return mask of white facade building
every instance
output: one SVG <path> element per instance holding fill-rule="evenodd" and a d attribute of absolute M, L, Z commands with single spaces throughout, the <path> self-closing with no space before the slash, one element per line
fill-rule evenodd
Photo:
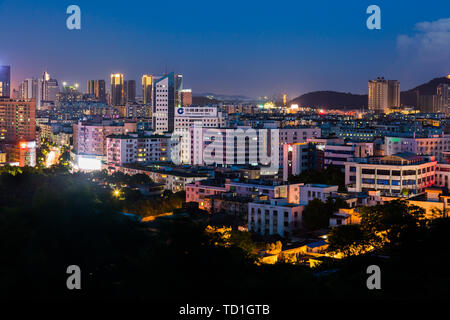
<path fill-rule="evenodd" d="M 350 192 L 356 192 L 380 190 L 382 195 L 388 195 L 399 196 L 406 189 L 412 194 L 421 193 L 427 187 L 432 186 L 435 182 L 436 162 L 433 156 L 426 157 L 413 154 L 414 153 L 405 152 L 378 158 L 363 158 L 357 159 L 353 162 L 345 162 L 345 182 Z"/>
<path fill-rule="evenodd" d="M 450 134 L 445 134 L 441 135 L 434 135 L 430 137 L 424 138 L 412 138 L 390 137 L 385 137 L 385 155 L 391 155 L 402 152 L 408 152 L 415 153 L 419 155 L 431 155 L 435 157 L 438 162 L 443 162 L 445 158 L 444 156 L 444 152 L 450 152 Z"/>
<path fill-rule="evenodd" d="M 175 123 L 174 134 L 181 136 L 181 163 L 187 164 L 191 164 L 191 133 L 190 128 L 194 126 L 206 128 L 222 128 L 227 126 L 227 119 L 226 114 L 218 111 L 216 107 L 184 107 L 178 109 L 175 118 Z"/>
<path fill-rule="evenodd" d="M 286 201 L 286 199 L 278 199 L 276 198 L 269 201 L 264 201 L 250 202 L 248 205 L 248 230 L 263 235 L 270 235 L 277 234 L 283 237 L 289 235 L 296 230 L 300 229 L 302 221 L 302 215 L 304 206 L 296 204 L 291 204 Z"/>

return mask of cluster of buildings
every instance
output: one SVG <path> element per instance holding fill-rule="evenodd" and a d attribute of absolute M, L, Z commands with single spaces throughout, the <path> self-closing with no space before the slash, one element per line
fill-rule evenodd
<path fill-rule="evenodd" d="M 309 202 L 314 199 L 324 200 L 342 198 L 349 208 L 338 210 L 330 219 L 330 226 L 358 221 L 356 212 L 359 206 L 371 205 L 398 198 L 421 204 L 430 212 L 436 207 L 445 214 L 450 175 L 450 129 L 448 116 L 450 103 L 448 83 L 437 86 L 437 107 L 416 112 L 390 112 L 404 108 L 400 104 L 400 85 L 398 81 L 379 78 L 369 81 L 368 111 L 332 112 L 297 107 L 295 112 L 287 106 L 286 95 L 279 104 L 246 102 L 193 104 L 192 90 L 183 88 L 183 76 L 174 72 L 159 76 L 144 74 L 141 79 L 142 93 L 137 95 L 136 80 L 124 80 L 124 74 L 111 74 L 109 89 L 104 80 L 88 80 L 85 93 L 80 92 L 77 84 L 70 86 L 63 82 L 62 88 L 46 71 L 41 79 L 26 79 L 11 93 L 10 67 L 0 67 L 0 163 L 24 166 L 36 166 L 36 151 L 43 137 L 59 147 L 70 147 L 73 170 L 106 170 L 111 173 L 119 171 L 128 174 L 143 173 L 172 192 L 186 191 L 186 202 L 211 213 L 233 216 L 248 230 L 263 235 L 293 236 L 302 230 L 302 214 Z M 342 185 L 296 182 L 295 177 L 306 171 L 320 172 L 334 167 L 343 176 Z"/>

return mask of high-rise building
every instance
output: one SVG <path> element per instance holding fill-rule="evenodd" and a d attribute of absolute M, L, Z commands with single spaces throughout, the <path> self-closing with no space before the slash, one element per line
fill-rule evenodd
<path fill-rule="evenodd" d="M 106 93 L 105 80 L 88 80 L 87 83 L 87 94 L 95 97 L 97 101 L 101 102 L 105 102 L 106 100 Z"/>
<path fill-rule="evenodd" d="M 192 105 L 192 90 L 190 89 L 183 89 L 181 92 L 182 106 L 185 107 Z"/>
<path fill-rule="evenodd" d="M 448 113 L 448 109 L 450 108 L 450 87 L 449 85 L 445 83 L 446 84 L 439 84 L 437 88 L 437 93 L 439 105 L 439 111 L 441 112 Z"/>
<path fill-rule="evenodd" d="M 368 83 L 368 104 L 369 110 L 378 113 L 386 113 L 388 108 L 396 108 L 400 107 L 400 83 L 395 80 L 386 80 L 382 77 L 379 77 L 375 80 L 370 80 Z"/>
<path fill-rule="evenodd" d="M 87 88 L 86 86 L 87 90 L 86 93 L 89 95 L 95 96 L 95 80 L 88 80 L 87 83 Z"/>
<path fill-rule="evenodd" d="M 142 78 L 142 91 L 143 103 L 146 104 L 151 104 L 152 102 L 152 84 L 153 76 L 151 75 L 143 75 Z"/>
<path fill-rule="evenodd" d="M 118 106 L 125 105 L 124 96 L 124 79 L 123 74 L 122 74 L 116 73 L 118 74 L 111 74 L 111 105 L 116 106 Z"/>
<path fill-rule="evenodd" d="M 0 66 L 0 98 L 10 98 L 10 66 Z"/>
<path fill-rule="evenodd" d="M 0 141 L 7 142 L 34 141 L 36 136 L 35 129 L 35 103 L 34 99 L 22 99 L 18 100 L 12 99 L 0 98 Z"/>
<path fill-rule="evenodd" d="M 51 101 L 53 102 L 57 100 L 57 96 L 60 91 L 59 85 L 57 80 L 51 78 L 49 73 L 48 72 L 44 72 L 43 76 L 42 89 L 42 100 L 45 101 Z"/>
<path fill-rule="evenodd" d="M 393 108 L 399 108 L 400 106 L 400 82 L 396 80 L 388 80 L 388 107 Z"/>
<path fill-rule="evenodd" d="M 418 98 L 418 106 L 420 111 L 426 113 L 434 113 L 439 112 L 438 108 L 439 106 L 438 96 L 436 95 L 419 95 Z"/>
<path fill-rule="evenodd" d="M 124 82 L 124 95 L 125 103 L 127 102 L 131 102 L 136 100 L 136 84 L 135 80 L 127 80 L 125 81 Z"/>
<path fill-rule="evenodd" d="M 173 132 L 174 128 L 174 121 L 176 109 L 181 108 L 182 75 L 178 75 L 173 72 L 154 80 L 153 85 L 153 105 L 152 122 L 153 130 L 158 133 L 167 132 Z"/>
<path fill-rule="evenodd" d="M 36 110 L 40 110 L 41 103 L 42 97 L 42 88 L 43 80 L 41 79 L 37 79 L 31 78 L 33 79 L 26 79 L 20 84 L 19 89 L 19 99 L 35 99 L 36 103 Z"/>
<path fill-rule="evenodd" d="M 95 96 L 97 100 L 101 102 L 105 102 L 106 100 L 106 89 L 105 80 L 96 80 L 95 83 Z"/>

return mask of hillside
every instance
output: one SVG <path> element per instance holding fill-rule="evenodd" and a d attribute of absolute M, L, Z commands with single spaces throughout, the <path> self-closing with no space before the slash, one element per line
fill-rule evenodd
<path fill-rule="evenodd" d="M 296 98 L 291 101 L 292 104 L 298 104 L 301 106 L 307 106 L 319 108 L 332 109 L 357 108 L 367 108 L 367 95 L 360 95 L 349 93 L 330 91 L 317 91 L 304 94 Z M 400 99 L 402 105 L 416 105 L 417 101 L 417 94 L 426 95 L 431 95 L 436 93 L 436 89 L 439 84 L 444 83 L 450 84 L 450 79 L 445 77 L 440 77 L 406 91 L 402 91 Z"/>
<path fill-rule="evenodd" d="M 359 95 L 348 93 L 329 91 L 317 91 L 304 94 L 296 98 L 291 101 L 292 104 L 297 104 L 301 106 L 306 106 L 329 109 L 343 109 L 346 107 L 354 107 L 361 108 L 367 106 L 367 95 Z"/>

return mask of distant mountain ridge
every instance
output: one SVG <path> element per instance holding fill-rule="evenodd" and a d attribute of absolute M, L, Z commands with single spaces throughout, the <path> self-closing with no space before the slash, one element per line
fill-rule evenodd
<path fill-rule="evenodd" d="M 221 101 L 254 101 L 255 99 L 250 97 L 239 95 L 227 95 L 223 94 L 207 93 L 195 93 L 194 96 L 197 97 L 206 97 L 210 99 L 213 99 Z"/>
<path fill-rule="evenodd" d="M 301 106 L 305 106 L 328 109 L 363 108 L 367 108 L 368 102 L 368 98 L 367 94 L 363 95 L 331 91 L 316 91 L 314 92 L 306 93 L 292 100 L 290 104 L 297 104 Z M 439 84 L 444 83 L 450 84 L 450 79 L 446 77 L 439 77 L 431 80 L 412 89 L 406 91 L 402 91 L 400 97 L 400 103 L 403 105 L 416 105 L 417 101 L 417 95 L 429 95 L 436 94 L 436 89 Z"/>

